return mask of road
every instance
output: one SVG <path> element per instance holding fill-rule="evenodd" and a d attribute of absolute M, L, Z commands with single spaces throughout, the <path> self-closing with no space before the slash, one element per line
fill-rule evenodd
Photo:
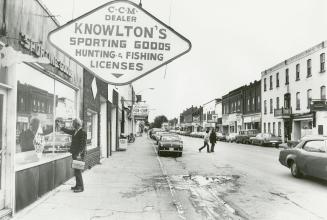
<path fill-rule="evenodd" d="M 184 145 L 183 156 L 176 158 L 168 155 L 157 159 L 166 177 L 177 210 L 182 218 L 189 219 L 267 219 L 271 220 L 290 219 L 327 219 L 327 213 L 324 208 L 327 203 L 327 182 L 308 177 L 297 179 L 291 176 L 289 169 L 281 165 L 278 160 L 279 149 L 273 148 L 222 142 L 218 142 L 213 153 L 207 153 L 204 148 L 201 153 L 197 150 L 203 143 L 201 139 L 189 137 L 182 137 Z M 157 146 L 153 145 L 154 151 Z"/>

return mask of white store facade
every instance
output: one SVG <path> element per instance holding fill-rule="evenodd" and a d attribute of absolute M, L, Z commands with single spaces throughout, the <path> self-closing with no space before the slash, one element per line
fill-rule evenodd
<path fill-rule="evenodd" d="M 282 137 L 283 141 L 291 140 L 298 141 L 303 137 L 309 135 L 327 134 L 326 129 L 327 129 L 326 114 L 323 110 L 316 112 L 311 110 L 311 105 L 314 100 L 326 100 L 326 93 L 327 79 L 325 59 L 327 41 L 325 41 L 276 65 L 266 70 L 261 73 L 262 115 L 262 132 L 272 133 L 278 136 Z"/>

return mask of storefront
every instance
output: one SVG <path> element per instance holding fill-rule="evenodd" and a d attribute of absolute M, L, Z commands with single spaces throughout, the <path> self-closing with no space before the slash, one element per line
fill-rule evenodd
<path fill-rule="evenodd" d="M 108 99 L 108 85 L 104 82 L 97 78 L 86 70 L 84 70 L 83 87 L 83 111 L 85 128 L 87 135 L 87 167 L 91 167 L 100 162 L 100 158 L 106 158 L 109 156 L 110 148 L 110 125 L 111 127 L 110 118 L 110 113 L 111 104 Z"/>
<path fill-rule="evenodd" d="M 84 112 L 83 104 L 83 69 L 74 62 L 51 46 L 47 41 L 48 33 L 59 26 L 57 22 L 40 2 L 35 0 L 24 0 L 24 4 L 17 0 L 13 0 L 3 8 L 0 23 L 6 35 L 0 37 L 0 48 L 3 54 L 0 59 L 1 68 L 0 73 L 0 155 L 1 159 L 0 170 L 0 219 L 6 213 L 15 213 L 32 203 L 46 193 L 52 190 L 73 176 L 73 172 L 71 168 L 71 155 L 68 151 L 71 140 L 70 136 L 61 132 L 58 125 L 59 120 L 69 128 L 74 118 L 81 118 L 84 123 L 84 130 L 88 129 L 89 117 L 96 123 L 92 115 L 95 112 Z M 88 130 L 89 141 L 92 145 L 96 140 L 93 131 Z M 27 16 L 16 16 L 18 11 Z M 89 165 L 91 159 L 87 158 Z M 33 10 L 33 15 L 29 12 Z"/>
<path fill-rule="evenodd" d="M 304 114 L 302 115 L 294 115 L 293 121 L 293 125 L 292 140 L 297 141 L 301 140 L 301 138 L 305 136 L 309 136 L 313 134 L 313 119 L 312 114 Z"/>
<path fill-rule="evenodd" d="M 243 126 L 243 130 L 249 130 L 254 129 L 260 131 L 261 131 L 261 114 L 254 114 L 250 115 L 244 115 L 243 117 L 243 121 L 244 125 Z"/>

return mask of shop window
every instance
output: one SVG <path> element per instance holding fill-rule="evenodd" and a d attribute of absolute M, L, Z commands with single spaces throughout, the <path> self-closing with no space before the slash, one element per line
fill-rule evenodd
<path fill-rule="evenodd" d="M 51 78 L 29 66 L 23 64 L 18 66 L 17 77 L 17 105 L 21 101 L 18 94 L 23 93 L 25 98 L 25 109 L 17 109 L 16 134 L 16 164 L 27 164 L 33 162 L 52 159 L 55 159 L 59 153 L 67 153 L 71 143 L 71 136 L 67 135 L 60 131 L 58 123 L 53 123 L 60 121 L 65 122 L 66 126 L 70 128 L 72 119 L 76 117 L 76 112 L 75 108 L 76 104 L 76 91 L 73 89 Z M 64 104 L 60 101 L 63 99 L 69 99 L 71 103 L 65 102 Z M 53 108 L 54 104 L 56 107 L 54 112 Z"/>
<path fill-rule="evenodd" d="M 98 128 L 97 124 L 98 120 L 98 116 L 96 112 L 89 110 L 87 112 L 86 123 L 87 141 L 87 150 L 92 149 L 97 147 Z"/>

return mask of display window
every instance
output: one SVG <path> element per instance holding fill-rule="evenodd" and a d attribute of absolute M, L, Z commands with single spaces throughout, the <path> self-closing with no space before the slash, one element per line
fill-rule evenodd
<path fill-rule="evenodd" d="M 98 145 L 98 123 L 98 114 L 95 112 L 91 110 L 87 110 L 87 115 L 85 123 L 86 123 L 87 142 L 87 150 L 93 149 L 97 147 Z"/>
<path fill-rule="evenodd" d="M 76 90 L 40 72 L 29 66 L 22 64 L 17 69 L 17 109 L 16 132 L 16 164 L 21 165 L 27 164 L 44 160 L 55 159 L 58 155 L 63 153 L 68 154 L 71 142 L 71 136 L 64 133 L 59 129 L 59 122 L 64 122 L 67 127 L 71 127 L 72 121 L 76 116 Z"/>

